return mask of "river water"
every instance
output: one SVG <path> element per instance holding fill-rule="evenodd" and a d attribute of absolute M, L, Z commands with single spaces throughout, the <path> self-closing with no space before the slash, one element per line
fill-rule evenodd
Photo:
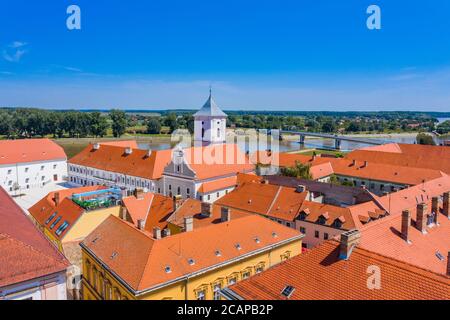
<path fill-rule="evenodd" d="M 279 143 L 278 150 L 281 152 L 286 152 L 307 149 L 334 149 L 334 139 L 310 138 L 305 138 L 305 145 L 301 146 L 299 142 L 295 141 L 282 141 Z M 415 135 L 381 135 L 378 137 L 361 137 L 362 139 L 397 143 L 414 144 L 416 140 Z M 143 143 L 144 142 L 138 144 L 141 149 L 163 150 L 174 146 L 167 142 L 161 142 Z M 347 141 L 341 141 L 341 151 L 349 151 L 365 147 L 369 145 Z M 256 151 L 258 147 L 258 143 L 238 142 L 242 150 L 252 152 Z M 277 147 L 272 145 L 273 146 L 259 147 L 259 149 L 268 149 L 277 150 Z M 435 138 L 437 143 L 442 143 L 444 139 L 439 138 Z"/>

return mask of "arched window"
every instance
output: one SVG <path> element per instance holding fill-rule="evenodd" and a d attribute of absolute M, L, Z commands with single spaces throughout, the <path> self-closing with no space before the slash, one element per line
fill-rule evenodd
<path fill-rule="evenodd" d="M 221 132 L 220 128 L 218 128 L 217 131 L 217 137 L 220 138 Z"/>
<path fill-rule="evenodd" d="M 202 129 L 202 137 L 203 139 L 205 134 L 205 130 L 203 127 Z"/>

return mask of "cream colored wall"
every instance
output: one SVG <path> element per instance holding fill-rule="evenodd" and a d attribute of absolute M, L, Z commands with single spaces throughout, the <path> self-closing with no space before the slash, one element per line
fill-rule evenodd
<path fill-rule="evenodd" d="M 68 242 L 85 238 L 89 234 L 102 223 L 105 219 L 111 215 L 119 216 L 120 210 L 120 206 L 117 206 L 104 209 L 89 211 L 85 212 L 72 227 L 69 231 L 63 238 L 62 242 Z"/>
<path fill-rule="evenodd" d="M 295 222 L 295 228 L 300 231 L 301 227 L 305 228 L 306 232 L 304 233 L 305 237 L 303 238 L 303 242 L 307 248 L 312 248 L 320 244 L 325 241 L 324 236 L 325 233 L 328 233 L 328 239 L 330 239 L 337 235 L 339 235 L 346 231 L 344 230 L 338 229 L 305 221 L 297 220 Z M 315 231 L 319 231 L 319 238 L 315 238 Z"/>
<path fill-rule="evenodd" d="M 189 279 L 178 282 L 149 293 L 136 297 L 117 281 L 106 269 L 102 269 L 100 265 L 89 255 L 83 251 L 83 273 L 85 276 L 87 272 L 86 265 L 86 261 L 90 262 L 91 275 L 93 266 L 111 283 L 113 287 L 120 291 L 119 296 L 123 298 L 145 300 L 160 300 L 164 299 L 183 300 L 185 299 L 192 300 L 196 299 L 198 290 L 205 290 L 205 298 L 209 300 L 213 299 L 213 288 L 216 283 L 221 283 L 221 288 L 227 287 L 231 278 L 235 276 L 238 281 L 242 280 L 242 274 L 246 271 L 250 271 L 250 276 L 255 274 L 257 266 L 262 265 L 264 270 L 284 260 L 295 256 L 301 253 L 302 240 L 296 240 L 282 246 L 256 255 L 220 268 L 201 274 Z M 86 275 L 83 279 L 83 291 L 84 299 L 101 299 L 102 294 L 97 292 L 92 285 L 92 276 L 88 277 Z"/>

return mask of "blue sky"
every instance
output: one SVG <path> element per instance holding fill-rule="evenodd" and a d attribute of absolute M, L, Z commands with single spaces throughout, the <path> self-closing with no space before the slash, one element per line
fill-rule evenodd
<path fill-rule="evenodd" d="M 130 1 L 108 0 L 37 1 L 33 0 L 1 1 L 0 8 L 0 106 L 30 106 L 48 108 L 144 108 L 149 109 L 198 108 L 205 101 L 211 83 L 217 101 L 224 109 L 293 110 L 410 110 L 450 111 L 450 0 L 421 1 L 387 0 L 276 0 L 224 0 L 220 1 L 178 0 L 134 0 Z M 371 4 L 378 4 L 382 11 L 382 30 L 371 31 L 366 28 L 366 9 Z M 81 7 L 82 30 L 70 31 L 66 28 L 66 9 L 71 3 Z"/>

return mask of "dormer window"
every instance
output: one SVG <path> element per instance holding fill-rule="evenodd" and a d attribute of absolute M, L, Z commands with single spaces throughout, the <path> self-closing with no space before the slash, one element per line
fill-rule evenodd
<path fill-rule="evenodd" d="M 333 227 L 338 228 L 340 229 L 342 226 L 342 222 L 338 219 L 336 219 L 333 224 Z"/>

